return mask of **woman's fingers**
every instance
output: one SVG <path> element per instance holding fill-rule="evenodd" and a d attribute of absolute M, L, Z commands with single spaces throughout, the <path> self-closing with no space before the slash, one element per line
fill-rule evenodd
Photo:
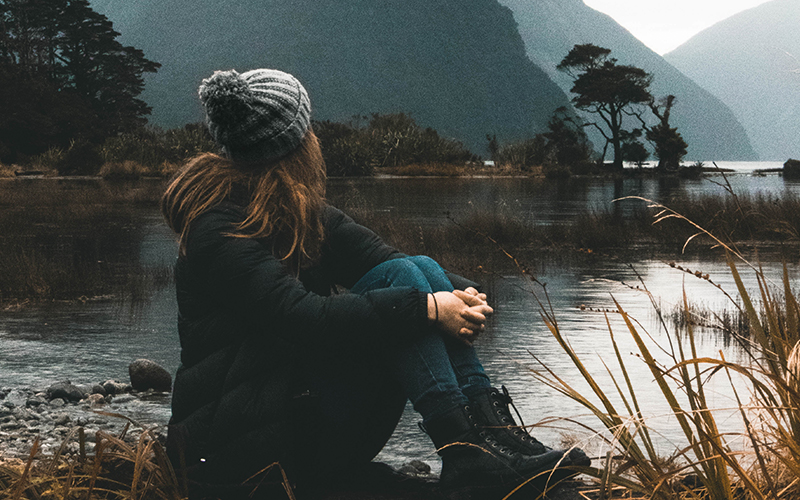
<path fill-rule="evenodd" d="M 446 333 L 469 345 L 484 331 L 486 319 L 494 311 L 479 295 L 473 295 L 465 291 L 455 291 L 453 292 L 435 292 L 429 301 L 429 316 L 432 320 L 436 318 L 437 326 Z"/>
<path fill-rule="evenodd" d="M 462 328 L 457 338 L 466 344 L 470 346 L 472 345 L 475 339 L 477 339 L 478 335 L 472 331 L 466 328 Z"/>
<path fill-rule="evenodd" d="M 480 299 L 485 303 L 487 299 L 487 295 L 485 293 L 481 293 L 476 289 L 472 287 L 469 287 L 463 291 L 467 293 Z"/>
<path fill-rule="evenodd" d="M 491 308 L 487 306 L 474 306 L 472 307 L 466 308 L 461 311 L 461 317 L 470 323 L 482 326 L 486 321 L 487 317 L 491 312 Z"/>
<path fill-rule="evenodd" d="M 474 295 L 468 292 L 469 289 L 463 291 L 461 290 L 456 290 L 452 293 L 459 298 L 469 307 L 480 306 L 484 306 L 488 307 L 486 314 L 490 314 L 494 311 L 488 305 L 486 301 L 486 294 L 478 294 Z"/>

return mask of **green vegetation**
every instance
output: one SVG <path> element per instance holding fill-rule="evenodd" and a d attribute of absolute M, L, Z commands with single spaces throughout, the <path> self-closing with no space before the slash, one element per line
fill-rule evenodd
<path fill-rule="evenodd" d="M 571 92 L 577 95 L 571 100 L 577 108 L 597 115 L 601 122 L 585 124 L 598 130 L 605 140 L 601 160 L 605 159 L 608 147 L 612 146 L 615 171 L 622 171 L 623 161 L 644 162 L 649 155 L 638 140 L 642 129 L 624 130 L 624 116 L 636 116 L 647 133 L 646 138 L 654 144 L 660 168 L 677 168 L 681 159 L 686 153 L 686 144 L 676 129 L 669 126 L 670 113 L 675 97 L 670 95 L 658 104 L 649 89 L 653 76 L 636 66 L 617 64 L 617 59 L 609 57 L 611 50 L 591 44 L 579 44 L 574 46 L 556 68 L 572 76 L 574 83 Z M 660 122 L 651 128 L 642 117 L 639 107 L 646 105 Z"/>
<path fill-rule="evenodd" d="M 671 110 L 676 100 L 676 96 L 670 95 L 656 103 L 653 98 L 648 104 L 652 112 L 660 122 L 651 127 L 638 115 L 643 127 L 646 131 L 646 138 L 654 145 L 656 157 L 660 160 L 656 169 L 663 170 L 670 169 L 674 170 L 680 168 L 680 162 L 687 153 L 688 146 L 676 128 L 670 126 L 669 122 Z"/>
<path fill-rule="evenodd" d="M 596 171 L 594 159 L 595 154 L 583 128 L 569 112 L 566 108 L 558 108 L 548 123 L 548 131 L 536 135 L 530 139 L 508 144 L 500 145 L 494 136 L 488 137 L 489 142 L 488 149 L 495 164 L 505 170 L 528 174 L 543 174 L 547 177 L 562 177 L 571 175 L 592 173 Z"/>
<path fill-rule="evenodd" d="M 371 175 L 381 169 L 394 169 L 410 165 L 445 164 L 465 165 L 475 158 L 460 142 L 443 138 L 432 128 L 422 128 L 408 115 L 401 113 L 395 114 L 374 114 L 368 119 L 364 117 L 356 117 L 347 123 L 342 123 L 326 121 L 314 122 L 313 128 L 320 141 L 329 176 L 356 176 Z"/>
<path fill-rule="evenodd" d="M 51 174 L 71 175 L 98 175 L 104 178 L 133 180 L 145 177 L 169 178 L 183 165 L 186 160 L 203 152 L 217 152 L 218 148 L 203 124 L 197 123 L 174 129 L 164 130 L 154 127 L 145 127 L 110 137 L 98 145 L 85 142 L 72 142 L 66 148 L 53 147 L 30 159 L 30 168 L 47 172 Z"/>
<path fill-rule="evenodd" d="M 1 0 L 0 8 L 0 110 L 0 162 L 19 163 L 52 147 L 66 148 L 72 143 L 98 144 L 107 137 L 139 128 L 146 123 L 145 116 L 150 113 L 149 107 L 138 98 L 144 87 L 143 73 L 156 71 L 160 65 L 145 58 L 141 51 L 133 47 L 124 46 L 116 40 L 119 35 L 106 17 L 93 11 L 87 0 Z M 76 151 L 82 147 L 76 145 L 69 148 Z M 86 154 L 75 154 L 86 160 Z"/>

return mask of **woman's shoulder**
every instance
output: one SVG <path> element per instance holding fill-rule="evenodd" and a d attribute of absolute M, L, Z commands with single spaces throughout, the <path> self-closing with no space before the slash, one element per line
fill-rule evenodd
<path fill-rule="evenodd" d="M 190 226 L 188 234 L 187 247 L 193 247 L 204 246 L 213 240 L 220 238 L 224 238 L 232 232 L 245 218 L 245 212 L 244 208 L 234 203 L 226 202 L 221 202 L 206 209 L 193 220 Z"/>
<path fill-rule="evenodd" d="M 347 224 L 355 224 L 352 218 L 348 216 L 345 212 L 331 205 L 327 204 L 322 208 L 322 219 L 327 231 Z"/>
<path fill-rule="evenodd" d="M 196 218 L 199 223 L 205 222 L 206 223 L 216 221 L 230 221 L 239 222 L 245 218 L 245 208 L 238 204 L 228 201 L 223 201 L 206 209 Z"/>

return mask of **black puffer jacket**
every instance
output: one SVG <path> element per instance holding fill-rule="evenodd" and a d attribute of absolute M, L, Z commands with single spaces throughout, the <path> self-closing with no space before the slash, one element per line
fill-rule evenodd
<path fill-rule="evenodd" d="M 241 208 L 231 203 L 224 203 L 199 216 L 191 225 L 184 255 L 176 265 L 181 361 L 175 380 L 167 450 L 175 466 L 185 464 L 189 476 L 212 482 L 239 481 L 277 460 L 290 469 L 299 453 L 292 404 L 305 389 L 303 367 L 310 354 L 348 345 L 360 345 L 368 339 L 386 348 L 424 333 L 427 313 L 427 294 L 405 287 L 376 290 L 365 294 L 330 294 L 332 284 L 350 287 L 376 264 L 404 255 L 382 242 L 376 235 L 331 206 L 324 210 L 325 239 L 319 264 L 296 277 L 270 253 L 269 242 L 225 235 L 244 217 Z M 457 288 L 473 284 L 453 275 Z"/>

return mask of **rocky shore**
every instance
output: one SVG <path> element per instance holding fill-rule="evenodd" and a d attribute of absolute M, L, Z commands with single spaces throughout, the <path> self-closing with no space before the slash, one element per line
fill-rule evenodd
<path fill-rule="evenodd" d="M 130 382 L 111 380 L 86 385 L 74 384 L 68 380 L 54 383 L 45 388 L 0 388 L 0 459 L 27 457 L 36 439 L 39 439 L 40 452 L 47 454 L 56 452 L 66 440 L 65 451 L 77 452 L 79 448 L 78 433 L 81 428 L 85 437 L 85 452 L 92 452 L 97 431 L 103 431 L 117 437 L 125 431 L 125 441 L 136 442 L 144 429 L 148 429 L 162 440 L 165 435 L 169 412 L 171 377 L 168 372 L 154 362 L 146 360 L 136 360 L 129 366 Z"/>
<path fill-rule="evenodd" d="M 169 413 L 171 377 L 163 368 L 148 360 L 135 360 L 129 367 L 130 383 L 111 380 L 90 384 L 75 384 L 68 380 L 54 383 L 45 388 L 0 388 L 0 461 L 19 459 L 25 460 L 30 454 L 34 442 L 39 439 L 39 455 L 52 455 L 60 449 L 67 454 L 80 454 L 79 433 L 84 435 L 84 453 L 93 454 L 98 430 L 123 439 L 134 445 L 146 429 L 164 444 Z M 377 472 L 370 481 L 368 475 L 358 474 L 356 484 L 346 481 L 339 487 L 328 485 L 327 491 L 314 492 L 313 498 L 328 500 L 346 498 L 380 500 L 439 500 L 497 498 L 495 489 L 485 491 L 472 488 L 450 494 L 437 488 L 438 478 L 426 463 L 414 460 L 396 470 L 379 463 L 369 464 Z M 581 481 L 568 481 L 546 496 L 553 500 L 581 500 L 580 491 L 587 488 Z"/>

